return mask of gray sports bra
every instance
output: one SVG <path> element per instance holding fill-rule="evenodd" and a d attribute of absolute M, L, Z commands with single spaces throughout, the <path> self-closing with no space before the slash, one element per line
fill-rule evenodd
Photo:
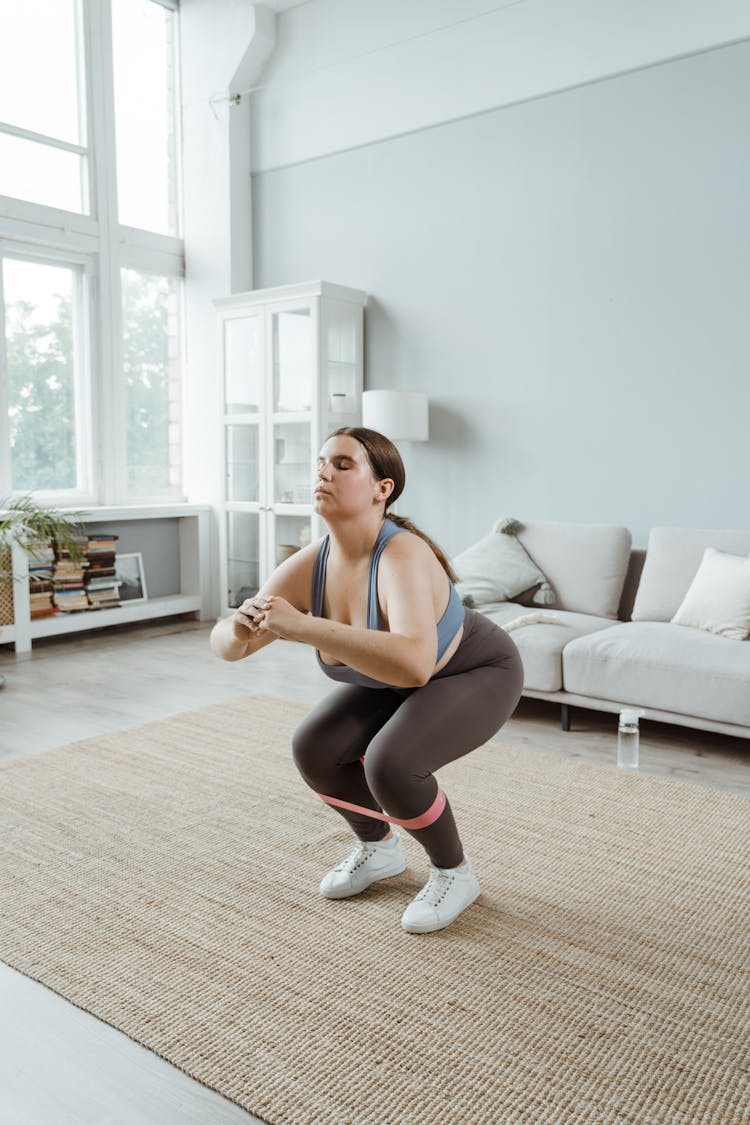
<path fill-rule="evenodd" d="M 377 597 L 377 570 L 380 557 L 385 547 L 393 536 L 406 529 L 398 527 L 392 520 L 386 518 L 374 546 L 369 566 L 366 628 L 381 630 L 385 628 Z M 464 621 L 465 609 L 453 584 L 449 579 L 450 594 L 447 606 L 437 626 L 437 637 L 438 647 L 436 663 L 440 660 Z M 327 563 L 330 546 L 330 537 L 326 535 L 319 546 L 314 565 L 312 596 L 312 612 L 314 616 L 323 617 L 323 608 Z M 316 656 L 320 667 L 328 677 L 336 681 L 379 689 L 387 688 L 389 685 L 371 678 L 347 665 L 328 665 L 321 660 L 320 653 L 316 649 Z"/>

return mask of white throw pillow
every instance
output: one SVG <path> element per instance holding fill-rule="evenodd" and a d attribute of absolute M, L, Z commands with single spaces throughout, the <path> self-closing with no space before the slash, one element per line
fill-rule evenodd
<path fill-rule="evenodd" d="M 545 575 L 537 567 L 513 532 L 519 525 L 517 521 L 508 519 L 497 523 L 493 532 L 451 560 L 458 577 L 457 590 L 466 605 L 481 605 L 513 600 L 515 596 L 536 588 L 532 598 L 533 604 L 546 605 L 554 602 L 554 595 Z"/>
<path fill-rule="evenodd" d="M 672 623 L 702 629 L 731 639 L 744 640 L 750 633 L 750 558 L 726 553 L 712 547 L 706 547 L 698 570 L 675 616 L 671 619 Z"/>

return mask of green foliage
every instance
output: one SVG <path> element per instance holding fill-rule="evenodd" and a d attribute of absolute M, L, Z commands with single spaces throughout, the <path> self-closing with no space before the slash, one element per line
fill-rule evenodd
<path fill-rule="evenodd" d="M 122 270 L 123 315 L 123 368 L 126 390 L 128 483 L 130 496 L 165 495 L 169 493 L 169 399 L 168 306 L 169 282 L 163 277 L 141 275 L 129 270 Z"/>
<path fill-rule="evenodd" d="M 17 489 L 45 491 L 76 488 L 75 409 L 73 358 L 72 307 L 69 299 L 58 295 L 57 317 L 49 324 L 34 323 L 35 308 L 30 302 L 20 301 L 7 306 L 6 315 L 7 358 L 10 386 L 10 431 L 13 487 Z"/>
<path fill-rule="evenodd" d="M 86 533 L 77 512 L 65 513 L 57 509 L 40 505 L 29 496 L 0 499 L 0 551 L 16 544 L 34 555 L 34 547 L 53 543 L 66 549 L 74 561 L 78 562 L 86 555 L 81 543 L 86 541 Z"/>
<path fill-rule="evenodd" d="M 73 308 L 71 299 L 58 294 L 56 312 L 46 324 L 35 321 L 35 305 L 25 300 L 6 305 L 6 339 L 9 386 L 12 481 L 14 490 L 49 492 L 77 487 Z M 125 382 L 126 434 L 129 491 L 132 496 L 169 495 L 169 280 L 124 269 L 121 274 L 123 290 L 123 373 Z"/>

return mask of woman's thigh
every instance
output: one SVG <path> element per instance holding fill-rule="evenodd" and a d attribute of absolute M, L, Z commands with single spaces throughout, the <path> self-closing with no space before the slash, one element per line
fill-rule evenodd
<path fill-rule="evenodd" d="M 407 697 L 389 720 L 372 739 L 365 763 L 368 780 L 395 780 L 399 777 L 420 780 L 488 741 L 508 719 L 517 705 L 523 685 L 523 671 L 519 661 L 505 666 L 491 665 L 476 667 L 464 672 L 433 680 Z"/>
<path fill-rule="evenodd" d="M 372 739 L 391 718 L 404 701 L 402 696 L 391 690 L 379 690 L 353 685 L 340 685 L 326 696 L 302 721 L 293 735 L 292 746 L 296 764 L 302 773 L 317 772 L 355 762 L 364 755 Z"/>

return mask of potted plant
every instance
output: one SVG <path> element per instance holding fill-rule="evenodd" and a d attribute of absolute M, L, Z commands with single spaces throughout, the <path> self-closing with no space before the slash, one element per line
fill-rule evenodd
<path fill-rule="evenodd" d="M 36 546 L 53 544 L 56 550 L 65 550 L 74 562 L 78 562 L 86 555 L 82 545 L 82 538 L 85 534 L 78 512 L 67 513 L 53 507 L 41 505 L 29 495 L 0 499 L 0 583 L 12 582 L 10 564 L 10 551 L 15 544 L 33 556 Z M 0 676 L 0 688 L 5 683 L 5 678 Z"/>
<path fill-rule="evenodd" d="M 5 551 L 15 544 L 27 550 L 33 549 L 33 545 L 54 543 L 68 551 L 77 562 L 84 556 L 79 539 L 85 534 L 78 512 L 66 513 L 57 508 L 41 506 L 28 495 L 0 500 L 0 551 Z"/>

